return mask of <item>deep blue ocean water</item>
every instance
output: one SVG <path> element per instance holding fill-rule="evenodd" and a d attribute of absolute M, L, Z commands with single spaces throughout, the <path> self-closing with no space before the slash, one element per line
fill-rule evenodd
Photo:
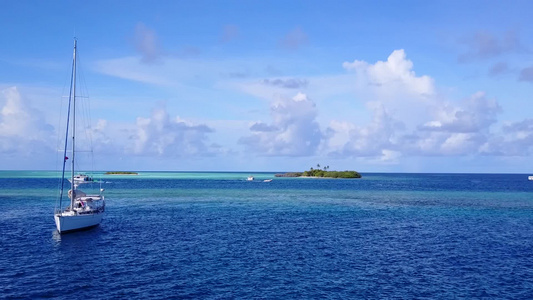
<path fill-rule="evenodd" d="M 131 299 L 163 299 L 170 298 L 219 299 L 308 299 L 533 299 L 533 181 L 527 181 L 527 175 L 451 174 L 365 174 L 358 180 L 337 179 L 277 178 L 266 184 L 262 179 L 273 178 L 273 173 L 182 173 L 142 172 L 137 176 L 98 176 L 105 184 L 107 205 L 105 218 L 99 227 L 83 232 L 60 235 L 55 231 L 53 212 L 58 192 L 58 174 L 54 172 L 0 171 L 0 298 Z M 257 177 L 253 183 L 245 180 L 248 174 Z"/>

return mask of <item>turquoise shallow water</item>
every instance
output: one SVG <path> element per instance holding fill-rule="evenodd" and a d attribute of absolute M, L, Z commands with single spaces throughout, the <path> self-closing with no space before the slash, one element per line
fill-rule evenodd
<path fill-rule="evenodd" d="M 270 173 L 140 172 L 139 176 L 110 176 L 95 174 L 106 189 L 107 201 L 106 217 L 100 226 L 92 230 L 60 236 L 55 230 L 52 214 L 57 195 L 58 172 L 0 171 L 0 295 L 4 298 L 195 298 L 432 298 L 486 298 L 533 299 L 533 183 L 523 174 L 364 174 L 360 180 L 276 178 Z M 252 183 L 245 180 L 249 174 L 258 179 Z M 275 178 L 272 182 L 261 182 L 268 178 Z"/>

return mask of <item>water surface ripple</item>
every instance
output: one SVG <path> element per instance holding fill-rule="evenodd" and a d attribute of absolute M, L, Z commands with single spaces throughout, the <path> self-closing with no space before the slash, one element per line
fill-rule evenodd
<path fill-rule="evenodd" d="M 106 217 L 100 226 L 89 231 L 60 235 L 55 230 L 52 214 L 56 195 L 57 179 L 53 176 L 19 176 L 0 172 L 0 297 L 22 299 L 47 298 L 90 299 L 237 298 L 414 299 L 533 299 L 533 183 L 522 175 L 428 174 L 365 174 L 362 180 L 305 179 L 277 178 L 268 183 L 244 181 L 248 174 L 222 173 L 185 175 L 178 173 L 149 174 L 138 177 L 105 177 L 108 201 Z M 272 174 L 258 173 L 256 179 L 272 178 Z"/>

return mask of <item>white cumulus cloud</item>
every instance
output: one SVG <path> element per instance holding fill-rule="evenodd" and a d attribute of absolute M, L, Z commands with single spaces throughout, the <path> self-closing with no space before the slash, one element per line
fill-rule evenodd
<path fill-rule="evenodd" d="M 126 148 L 127 151 L 137 155 L 151 155 L 177 157 L 192 156 L 207 156 L 216 154 L 218 150 L 218 146 L 209 144 L 207 134 L 212 133 L 214 130 L 203 124 L 196 125 L 181 119 L 178 117 L 172 119 L 164 108 L 158 108 L 153 110 L 150 118 L 138 117 L 133 132 L 130 137 L 130 141 Z"/>
<path fill-rule="evenodd" d="M 357 77 L 353 83 L 358 86 L 357 93 L 370 95 L 366 105 L 373 114 L 373 119 L 367 125 L 357 125 L 348 121 L 339 121 L 331 122 L 328 132 L 332 133 L 328 144 L 333 155 L 344 157 L 375 157 L 384 160 L 391 157 L 395 160 L 402 156 L 420 156 L 477 155 L 483 152 L 494 152 L 494 146 L 486 144 L 494 137 L 495 126 L 502 109 L 496 100 L 488 97 L 484 92 L 478 92 L 461 101 L 448 100 L 437 94 L 433 79 L 428 76 L 417 77 L 413 71 L 413 63 L 407 59 L 404 50 L 395 50 L 386 61 L 379 61 L 373 64 L 357 60 L 342 65 L 347 69 L 355 71 Z"/>
<path fill-rule="evenodd" d="M 485 92 L 477 92 L 465 101 L 462 107 L 452 105 L 448 103 L 443 103 L 434 109 L 435 119 L 428 122 L 422 126 L 421 130 L 430 130 L 454 132 L 476 132 L 488 130 L 489 127 L 497 121 L 497 116 L 502 110 L 500 106 L 495 99 L 487 99 Z"/>
<path fill-rule="evenodd" d="M 0 152 L 8 153 L 13 152 L 23 155 L 29 155 L 32 153 L 47 151 L 52 151 L 52 146 L 56 141 L 53 127 L 46 122 L 42 112 L 34 108 L 20 93 L 16 87 L 11 87 L 2 91 L 4 101 L 0 101 Z"/>
<path fill-rule="evenodd" d="M 379 61 L 374 64 L 370 64 L 364 61 L 356 60 L 352 62 L 343 62 L 344 69 L 355 71 L 358 77 L 357 80 L 362 81 L 362 84 L 367 84 L 372 85 L 379 89 L 381 88 L 385 91 L 389 91 L 394 93 L 398 91 L 406 92 L 417 95 L 430 95 L 434 94 L 434 83 L 432 78 L 428 76 L 417 76 L 413 70 L 413 65 L 412 61 L 408 60 L 404 50 L 400 49 L 392 52 L 386 61 Z"/>
<path fill-rule="evenodd" d="M 505 124 L 502 128 L 501 133 L 492 137 L 482 146 L 481 150 L 482 154 L 491 155 L 520 156 L 529 156 L 533 155 L 533 119 L 524 119 L 526 120 Z"/>
<path fill-rule="evenodd" d="M 337 149 L 332 152 L 331 155 L 345 157 L 372 157 L 379 156 L 396 158 L 399 154 L 394 152 L 397 147 L 397 141 L 396 132 L 404 128 L 404 124 L 394 118 L 388 113 L 383 105 L 372 107 L 374 113 L 374 117 L 370 123 L 364 126 L 357 126 L 353 124 L 345 122 L 332 122 L 329 128 L 332 133 L 329 145 L 335 147 L 333 143 L 337 143 L 340 136 L 347 140 L 339 147 L 337 144 Z"/>
<path fill-rule="evenodd" d="M 244 145 L 247 150 L 263 155 L 274 156 L 306 156 L 314 154 L 317 150 L 323 137 L 323 135 L 316 120 L 317 113 L 316 104 L 303 93 L 299 93 L 292 98 L 282 98 L 272 103 L 270 110 L 272 121 L 271 125 L 261 122 L 256 122 L 250 128 L 253 134 L 241 138 L 239 142 Z"/>

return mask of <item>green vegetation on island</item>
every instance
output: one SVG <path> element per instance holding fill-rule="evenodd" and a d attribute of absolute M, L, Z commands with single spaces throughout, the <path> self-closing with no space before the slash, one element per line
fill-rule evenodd
<path fill-rule="evenodd" d="M 123 171 L 109 171 L 104 174 L 106 175 L 138 175 L 138 173 L 137 172 Z"/>
<path fill-rule="evenodd" d="M 317 164 L 317 169 L 310 168 L 310 170 L 302 172 L 290 172 L 282 174 L 276 174 L 275 177 L 309 177 L 330 178 L 362 178 L 361 174 L 355 171 L 329 171 L 329 165 L 320 170 L 320 164 Z"/>

